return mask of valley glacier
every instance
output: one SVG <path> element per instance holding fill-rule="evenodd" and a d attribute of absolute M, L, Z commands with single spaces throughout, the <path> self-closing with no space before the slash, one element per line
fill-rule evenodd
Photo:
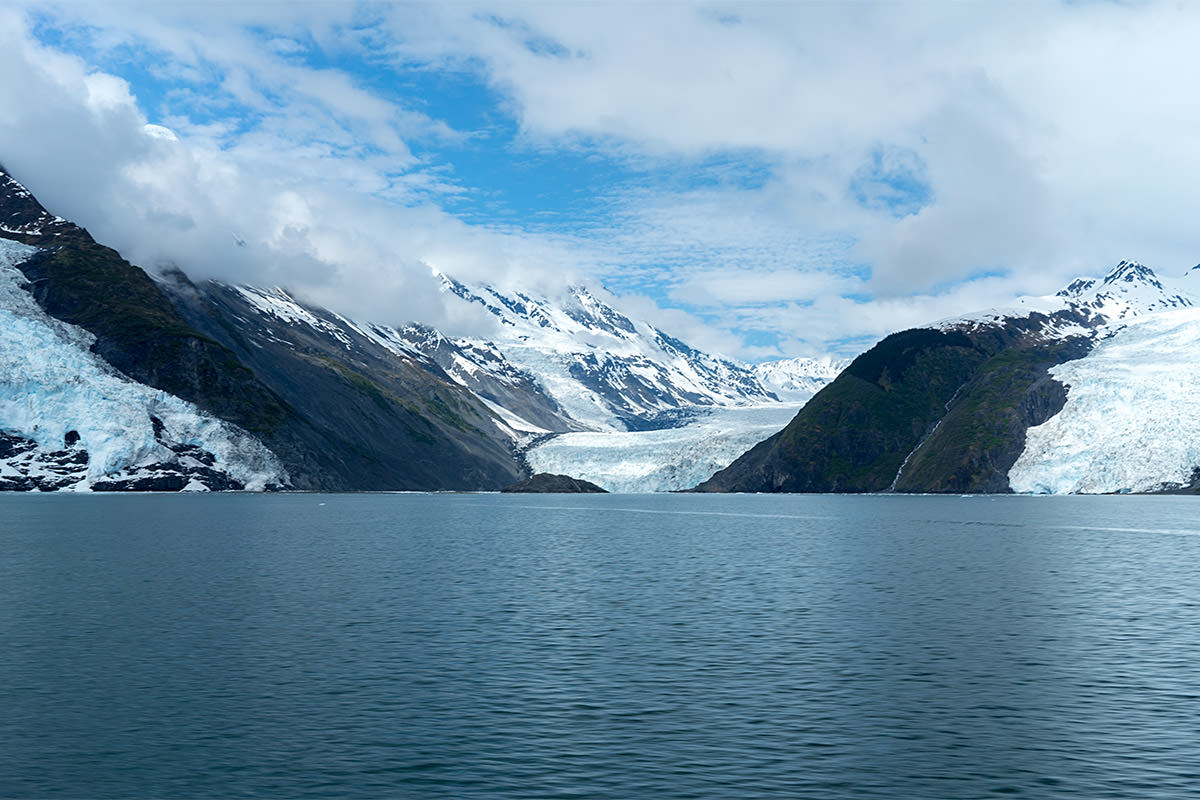
<path fill-rule="evenodd" d="M 761 406 L 724 407 L 697 410 L 697 419 L 682 427 L 645 431 L 619 432 L 614 431 L 568 433 L 560 435 L 530 450 L 525 458 L 533 471 L 565 474 L 592 482 L 611 492 L 622 493 L 670 492 L 688 489 L 706 480 L 755 445 L 783 428 L 799 410 L 800 403 L 781 403 Z"/>
<path fill-rule="evenodd" d="M 1099 342 L 1086 357 L 1051 368 L 1051 374 L 1069 388 L 1064 408 L 1048 421 L 1027 431 L 1027 444 L 1008 476 L 1013 491 L 1052 494 L 1143 492 L 1188 485 L 1200 463 L 1200 339 L 1200 308 L 1185 308 L 1129 319 Z"/>
<path fill-rule="evenodd" d="M 256 491 L 289 481 L 273 454 L 248 434 L 167 393 L 130 381 L 89 350 L 94 338 L 90 333 L 46 315 L 26 289 L 27 281 L 17 266 L 35 253 L 36 248 L 0 238 L 0 436 L 0 484 L 86 491 L 105 481 L 161 478 L 164 474 L 193 475 L 182 488 L 205 490 L 214 479 Z"/>

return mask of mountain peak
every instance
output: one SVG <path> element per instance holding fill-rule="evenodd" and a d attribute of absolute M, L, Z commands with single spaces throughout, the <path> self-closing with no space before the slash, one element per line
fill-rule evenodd
<path fill-rule="evenodd" d="M 503 323 L 490 342 L 463 338 L 454 342 L 462 357 L 448 367 L 453 376 L 464 370 L 472 376 L 492 369 L 499 356 L 543 387 L 563 413 L 579 424 L 598 430 L 639 430 L 662 424 L 662 420 L 686 407 L 740 405 L 776 400 L 746 365 L 702 352 L 642 321 L 635 320 L 615 307 L 619 301 L 603 289 L 577 284 L 564 285 L 559 292 L 505 290 L 489 284 L 465 284 L 440 273 L 443 289 L 467 302 L 481 305 Z"/>
<path fill-rule="evenodd" d="M 1105 276 L 1102 283 L 1106 285 L 1119 282 L 1130 283 L 1144 283 L 1159 289 L 1164 288 L 1154 271 L 1138 262 L 1125 261 L 1123 260 Z"/>
<path fill-rule="evenodd" d="M 29 190 L 0 167 L 0 235 L 31 245 L 42 246 L 52 243 L 53 238 L 79 229 L 67 220 L 49 213 L 37 200 Z"/>
<path fill-rule="evenodd" d="M 1064 298 L 1072 305 L 1096 312 L 1103 318 L 1110 321 L 1151 313 L 1195 306 L 1197 300 L 1188 290 L 1164 284 L 1153 270 L 1139 262 L 1122 260 L 1101 279 L 1077 279 L 1056 294 Z"/>

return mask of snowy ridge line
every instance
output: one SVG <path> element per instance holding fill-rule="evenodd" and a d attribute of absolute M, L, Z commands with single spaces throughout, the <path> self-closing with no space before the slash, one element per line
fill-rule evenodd
<path fill-rule="evenodd" d="M 265 315 L 270 316 L 290 325 L 302 324 L 334 337 L 348 347 L 352 342 L 346 335 L 342 328 L 315 315 L 286 291 L 279 287 L 264 289 L 246 286 L 227 286 L 237 293 L 251 305 Z"/>
<path fill-rule="evenodd" d="M 453 340 L 466 359 L 485 371 L 495 368 L 476 357 L 481 352 L 495 352 L 518 373 L 530 377 L 571 418 L 596 430 L 622 431 L 663 413 L 692 406 L 711 407 L 744 405 L 777 400 L 747 366 L 698 351 L 649 324 L 629 318 L 587 287 L 568 286 L 563 297 L 555 301 L 523 291 L 504 292 L 491 285 L 469 286 L 437 272 L 445 293 L 482 307 L 496 318 L 500 328 L 492 340 L 467 337 Z M 466 364 L 459 364 L 460 371 L 474 371 Z"/>
<path fill-rule="evenodd" d="M 1193 307 L 1200 304 L 1200 266 L 1194 267 L 1180 279 L 1166 280 L 1139 262 L 1122 261 L 1102 278 L 1076 278 L 1068 286 L 1051 296 L 1018 298 L 1017 305 L 993 308 L 936 321 L 928 327 L 937 329 L 974 328 L 1001 325 L 1010 320 L 1027 319 L 1038 313 L 1050 319 L 1039 332 L 1045 339 L 1062 339 L 1072 336 L 1094 337 L 1111 334 L 1116 328 L 1106 326 L 1146 315 Z"/>

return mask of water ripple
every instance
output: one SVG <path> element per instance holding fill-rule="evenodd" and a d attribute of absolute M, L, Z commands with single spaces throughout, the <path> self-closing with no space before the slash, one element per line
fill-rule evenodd
<path fill-rule="evenodd" d="M 1190 498 L 655 497 L 321 496 L 272 497 L 5 498 L 0 557 L 0 796 L 17 798 L 134 797 L 680 798 L 1177 798 L 1200 795 L 1200 589 L 1193 574 L 1200 548 Z"/>

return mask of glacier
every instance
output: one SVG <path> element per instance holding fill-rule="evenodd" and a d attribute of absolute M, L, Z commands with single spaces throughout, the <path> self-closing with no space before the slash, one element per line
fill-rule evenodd
<path fill-rule="evenodd" d="M 1010 471 L 1009 484 L 1014 492 L 1058 494 L 1148 492 L 1189 485 L 1200 462 L 1200 360 L 1200 308 L 1185 307 L 1136 318 L 1125 317 L 1121 325 L 1109 330 L 1086 357 L 1051 368 L 1051 374 L 1068 388 L 1066 403 L 1060 412 L 1048 421 L 1027 431 L 1026 447 Z"/>
<path fill-rule="evenodd" d="M 697 418 L 685 426 L 658 430 L 622 432 L 614 431 L 568 433 L 557 436 L 531 449 L 525 456 L 533 471 L 568 475 L 595 483 L 611 493 L 641 493 L 678 491 L 694 487 L 731 463 L 744 452 L 780 430 L 795 416 L 801 404 L 779 403 L 768 405 L 696 409 Z"/>
<path fill-rule="evenodd" d="M 0 459 L 0 484 L 15 485 L 46 479 L 53 488 L 86 491 L 104 482 L 159 476 L 174 469 L 178 474 L 219 476 L 252 491 L 288 484 L 288 477 L 273 454 L 249 434 L 170 394 L 131 381 L 89 350 L 95 339 L 89 332 L 46 315 L 27 290 L 27 281 L 17 266 L 37 252 L 36 248 L 0 238 L 0 434 L 19 451 Z M 185 488 L 200 490 L 210 488 L 202 478 L 191 477 Z"/>
<path fill-rule="evenodd" d="M 1025 447 L 1007 474 L 1011 490 L 1019 493 L 1060 494 L 1140 493 L 1166 491 L 1191 485 L 1200 467 L 1200 368 L 1194 361 L 1200 345 L 1200 266 L 1178 279 L 1165 279 L 1138 262 L 1122 261 L 1102 278 L 1079 278 L 1052 297 L 1023 298 L 1018 308 L 996 309 L 938 323 L 938 327 L 951 328 L 963 325 L 992 325 L 1043 314 L 1042 338 L 1085 337 L 1093 342 L 1086 356 L 1051 367 L 1049 374 L 1067 388 L 1065 406 L 1045 423 L 1027 429 Z"/>
<path fill-rule="evenodd" d="M 476 394 L 494 415 L 493 421 L 534 471 L 567 474 L 589 480 L 613 492 L 681 491 L 702 482 L 746 450 L 781 429 L 810 396 L 836 376 L 846 361 L 795 358 L 751 367 L 696 350 L 644 322 L 632 320 L 584 287 L 574 287 L 558 300 L 514 290 L 505 293 L 491 286 L 469 287 L 441 274 L 444 292 L 487 309 L 499 325 L 492 339 L 465 337 L 453 339 L 418 323 L 397 327 L 354 321 L 332 312 L 306 305 L 281 287 L 225 286 L 265 321 L 269 335 L 276 324 L 303 327 L 348 347 L 357 336 L 367 339 L 399 358 L 415 359 Z"/>

